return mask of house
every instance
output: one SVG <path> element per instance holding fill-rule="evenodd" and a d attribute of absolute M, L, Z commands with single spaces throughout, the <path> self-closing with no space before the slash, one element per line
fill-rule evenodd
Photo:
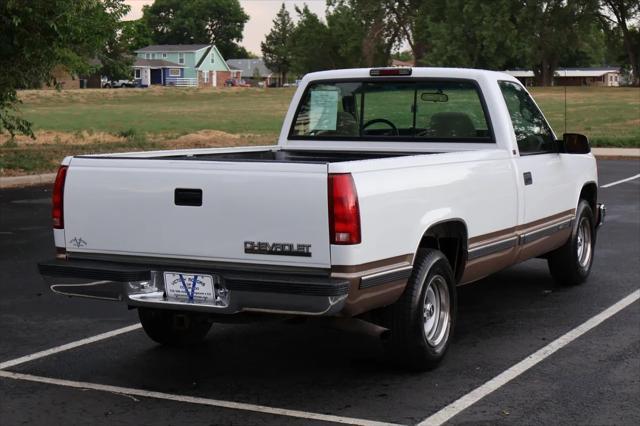
<path fill-rule="evenodd" d="M 80 80 L 77 75 L 70 72 L 65 66 L 61 65 L 56 65 L 52 71 L 52 75 L 60 89 L 80 89 Z M 53 85 L 45 85 L 45 88 L 50 89 L 57 88 Z"/>
<path fill-rule="evenodd" d="M 620 85 L 620 69 L 616 67 L 600 67 L 598 68 L 565 68 L 557 70 L 554 77 L 554 85 L 561 86 L 614 86 L 616 87 Z"/>
<path fill-rule="evenodd" d="M 136 59 L 133 65 L 134 73 L 134 78 L 139 85 L 146 87 L 153 85 L 202 87 L 210 86 L 215 87 L 223 87 L 225 81 L 231 77 L 230 69 L 215 45 L 209 44 L 193 44 L 189 45 L 153 45 L 145 47 L 136 51 Z"/>
<path fill-rule="evenodd" d="M 518 79 L 525 87 L 529 87 L 534 85 L 534 80 L 535 76 L 533 71 L 529 70 L 505 70 L 504 72 Z"/>
<path fill-rule="evenodd" d="M 616 67 L 595 67 L 591 68 L 560 68 L 554 73 L 553 86 L 603 86 L 616 87 L 620 85 L 620 69 Z M 506 73 L 515 77 L 526 86 L 533 86 L 535 83 L 534 72 L 530 70 L 507 70 Z"/>
<path fill-rule="evenodd" d="M 68 68 L 63 65 L 57 65 L 52 69 L 52 74 L 58 86 L 45 85 L 45 88 L 50 89 L 58 87 L 61 89 L 73 89 L 96 88 L 101 88 L 101 76 L 99 70 L 102 66 L 102 63 L 96 58 L 87 61 L 94 71 L 90 74 L 86 75 L 78 75 L 69 71 Z"/>
<path fill-rule="evenodd" d="M 239 78 L 257 85 L 258 83 L 262 82 L 267 86 L 280 85 L 280 76 L 267 68 L 262 58 L 255 58 L 253 59 L 231 59 L 227 60 L 227 65 L 232 69 L 240 72 Z"/>

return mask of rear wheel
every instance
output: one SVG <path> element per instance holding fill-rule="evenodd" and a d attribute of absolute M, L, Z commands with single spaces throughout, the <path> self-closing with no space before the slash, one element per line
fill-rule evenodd
<path fill-rule="evenodd" d="M 191 345 L 202 341 L 208 332 L 211 326 L 208 316 L 203 314 L 158 309 L 140 308 L 138 310 L 140 321 L 148 337 L 160 344 L 172 346 L 178 346 Z"/>
<path fill-rule="evenodd" d="M 440 251 L 428 249 L 418 251 L 413 271 L 404 293 L 396 303 L 388 308 L 390 316 L 390 335 L 386 342 L 388 352 L 392 359 L 403 366 L 418 370 L 426 370 L 436 367 L 444 356 L 449 346 L 455 322 L 457 304 L 455 284 L 452 271 L 446 258 Z"/>
<path fill-rule="evenodd" d="M 576 219 L 573 225 L 571 237 L 563 246 L 549 254 L 548 259 L 548 265 L 552 276 L 557 283 L 563 285 L 575 285 L 583 283 L 587 278 L 590 272 L 593 260 L 595 245 L 595 223 L 593 213 L 591 208 L 585 200 L 581 200 L 578 206 L 576 214 Z"/>

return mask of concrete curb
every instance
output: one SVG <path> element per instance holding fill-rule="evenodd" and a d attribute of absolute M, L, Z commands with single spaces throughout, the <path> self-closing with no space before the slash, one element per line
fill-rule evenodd
<path fill-rule="evenodd" d="M 640 159 L 640 148 L 592 148 L 592 150 L 597 159 L 604 160 L 636 160 Z"/>
<path fill-rule="evenodd" d="M 50 184 L 54 182 L 57 173 L 49 173 L 45 174 L 33 175 L 10 177 L 0 177 L 0 189 L 23 187 L 39 185 Z"/>
<path fill-rule="evenodd" d="M 0 177 L 0 189 L 23 187 L 48 184 L 54 183 L 56 173 L 48 173 L 46 174 L 21 176 L 13 177 Z M 640 160 L 640 148 L 593 148 L 592 151 L 598 160 Z"/>

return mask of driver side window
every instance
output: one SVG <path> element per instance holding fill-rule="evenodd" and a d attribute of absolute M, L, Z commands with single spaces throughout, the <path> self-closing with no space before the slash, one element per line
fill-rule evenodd
<path fill-rule="evenodd" d="M 556 152 L 556 143 L 552 132 L 545 120 L 542 114 L 526 91 L 519 84 L 502 80 L 499 85 L 507 106 L 511 119 L 519 149 L 521 155 L 539 154 Z"/>

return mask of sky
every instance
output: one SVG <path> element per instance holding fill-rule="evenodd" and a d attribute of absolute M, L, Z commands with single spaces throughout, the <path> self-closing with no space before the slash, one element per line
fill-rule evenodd
<path fill-rule="evenodd" d="M 261 56 L 260 47 L 260 42 L 264 40 L 265 35 L 271 30 L 272 22 L 283 1 L 283 0 L 240 0 L 241 5 L 245 11 L 250 17 L 249 21 L 245 24 L 243 39 L 240 44 L 250 51 Z M 325 12 L 326 4 L 325 0 L 284 0 L 286 6 L 293 18 L 295 19 L 295 5 L 301 7 L 306 3 L 312 11 L 322 18 Z M 152 4 L 154 0 L 125 0 L 125 3 L 131 6 L 131 10 L 125 19 L 138 19 L 142 15 L 141 10 L 144 5 Z"/>

